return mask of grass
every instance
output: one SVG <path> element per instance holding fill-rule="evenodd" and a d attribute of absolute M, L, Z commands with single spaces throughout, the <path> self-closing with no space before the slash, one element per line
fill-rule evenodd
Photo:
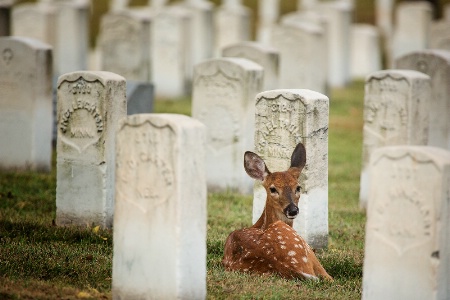
<path fill-rule="evenodd" d="M 208 195 L 207 280 L 208 299 L 360 299 L 361 291 L 365 215 L 358 208 L 359 175 L 361 155 L 363 82 L 355 82 L 347 88 L 333 90 L 330 97 L 329 159 L 329 248 L 317 254 L 327 271 L 335 278 L 335 282 L 304 282 L 296 280 L 285 280 L 275 276 L 253 276 L 236 272 L 225 272 L 221 265 L 224 241 L 232 230 L 251 225 L 252 197 L 233 193 L 212 193 Z M 56 177 L 54 165 L 52 173 L 44 174 L 32 172 L 0 172 L 0 299 L 111 299 L 112 232 L 95 228 L 62 228 L 54 226 L 55 211 Z M 174 112 L 190 115 L 190 98 L 155 102 L 155 112 Z"/>

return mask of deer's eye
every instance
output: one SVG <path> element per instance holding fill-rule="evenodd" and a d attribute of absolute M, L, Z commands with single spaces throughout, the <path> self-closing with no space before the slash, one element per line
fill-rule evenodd
<path fill-rule="evenodd" d="M 269 189 L 272 194 L 278 194 L 278 193 L 275 187 L 270 187 Z"/>
<path fill-rule="evenodd" d="M 296 193 L 300 193 L 301 192 L 301 188 L 302 187 L 298 186 L 296 188 Z"/>

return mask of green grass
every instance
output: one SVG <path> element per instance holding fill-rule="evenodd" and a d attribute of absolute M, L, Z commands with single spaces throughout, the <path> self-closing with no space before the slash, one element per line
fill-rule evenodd
<path fill-rule="evenodd" d="M 364 248 L 364 232 L 365 216 L 358 208 L 359 174 L 361 163 L 363 82 L 355 82 L 347 88 L 333 90 L 330 97 L 329 160 L 329 248 L 317 253 L 326 270 L 335 278 L 335 282 L 306 282 L 282 279 L 276 276 L 255 276 L 233 272 L 225 272 L 221 265 L 224 241 L 232 230 L 251 225 L 252 197 L 229 192 L 225 193 L 212 193 L 208 195 L 207 276 L 208 299 L 360 299 L 361 293 L 362 267 Z M 112 232 L 95 228 L 63 228 L 54 226 L 56 187 L 55 165 L 51 173 L 43 174 L 32 172 L 0 172 L 0 299 L 75 299 L 80 298 L 111 299 Z M 190 114 L 190 98 L 155 102 L 155 111 Z"/>

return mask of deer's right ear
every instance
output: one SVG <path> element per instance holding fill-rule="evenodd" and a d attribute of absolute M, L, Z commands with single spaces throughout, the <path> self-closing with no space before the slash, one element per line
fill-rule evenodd
<path fill-rule="evenodd" d="M 300 169 L 300 173 L 306 163 L 306 150 L 303 144 L 301 143 L 299 143 L 294 150 L 291 157 L 291 163 L 290 167 L 295 167 Z"/>
<path fill-rule="evenodd" d="M 267 168 L 263 159 L 253 152 L 247 151 L 244 156 L 244 167 L 247 173 L 251 178 L 263 181 L 268 174 L 270 174 L 269 170 Z"/>

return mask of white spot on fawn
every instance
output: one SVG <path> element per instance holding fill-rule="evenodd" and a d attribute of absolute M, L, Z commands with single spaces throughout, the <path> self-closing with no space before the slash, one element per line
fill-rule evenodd
<path fill-rule="evenodd" d="M 296 254 L 296 252 L 291 250 L 291 251 L 288 252 L 288 256 L 295 256 Z"/>
<path fill-rule="evenodd" d="M 305 263 L 308 261 L 307 257 L 305 256 L 303 256 L 302 259 Z"/>
<path fill-rule="evenodd" d="M 282 245 L 279 247 L 282 249 L 286 249 L 286 246 Z"/>

